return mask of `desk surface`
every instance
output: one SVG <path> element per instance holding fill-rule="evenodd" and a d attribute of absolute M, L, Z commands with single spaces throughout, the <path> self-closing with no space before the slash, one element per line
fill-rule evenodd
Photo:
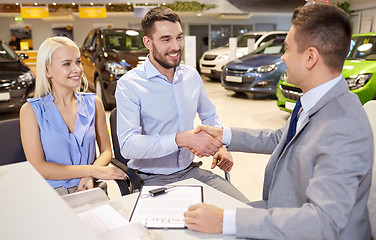
<path fill-rule="evenodd" d="M 45 240 L 65 240 L 67 239 L 72 240 L 97 239 L 97 237 L 78 219 L 73 211 L 56 192 L 50 186 L 40 174 L 27 162 L 0 166 L 0 238 L 6 240 L 32 239 Z"/>
<path fill-rule="evenodd" d="M 205 184 L 195 179 L 190 179 L 182 181 L 172 184 L 177 185 L 202 185 L 204 189 L 204 202 L 225 209 L 250 208 L 250 206 L 235 199 Z M 239 239 L 234 236 L 225 236 L 221 234 L 207 234 L 196 232 L 186 229 L 171 229 L 167 230 L 159 229 L 150 229 L 150 231 L 155 240 L 173 240 L 180 239 L 189 240 L 208 239 L 212 240 L 223 239 Z M 139 193 L 134 193 L 115 200 L 110 200 L 110 205 L 113 207 L 125 217 L 129 219 L 133 208 L 136 202 Z"/>

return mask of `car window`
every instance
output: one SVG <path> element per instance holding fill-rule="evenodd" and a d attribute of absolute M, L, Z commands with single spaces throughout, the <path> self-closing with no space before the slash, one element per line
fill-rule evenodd
<path fill-rule="evenodd" d="M 127 30 L 125 31 L 107 31 L 103 33 L 103 42 L 105 50 L 110 51 L 126 51 L 141 50 L 145 50 L 146 48 L 143 43 L 142 39 L 143 35 L 140 31 L 131 30 Z"/>
<path fill-rule="evenodd" d="M 282 55 L 284 52 L 284 39 L 286 38 L 277 38 L 272 40 L 271 40 L 266 43 L 254 51 L 253 54 L 257 54 L 274 55 Z"/>
<path fill-rule="evenodd" d="M 237 43 L 237 47 L 247 47 L 248 38 L 249 39 L 255 39 L 255 43 L 262 35 L 261 34 L 258 34 L 254 35 L 242 35 L 238 37 Z"/>
<path fill-rule="evenodd" d="M 350 51 L 348 55 L 348 59 L 361 59 L 372 60 L 376 60 L 376 36 L 360 36 L 358 37 L 353 37 L 351 41 L 350 47 Z"/>
<path fill-rule="evenodd" d="M 0 42 L 0 61 L 7 60 L 15 60 L 17 59 L 17 55 L 9 46 L 4 43 Z"/>
<path fill-rule="evenodd" d="M 87 37 L 84 42 L 83 47 L 90 47 L 92 45 L 92 41 L 94 36 L 95 31 L 92 31 Z"/>

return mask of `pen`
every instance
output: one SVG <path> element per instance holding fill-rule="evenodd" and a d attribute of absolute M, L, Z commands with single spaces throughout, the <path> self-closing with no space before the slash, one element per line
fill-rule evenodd
<path fill-rule="evenodd" d="M 163 194 L 165 194 L 166 193 L 168 189 L 174 188 L 176 186 L 171 186 L 169 187 L 163 187 L 155 189 L 149 191 L 149 195 L 153 197 L 156 196 Z"/>

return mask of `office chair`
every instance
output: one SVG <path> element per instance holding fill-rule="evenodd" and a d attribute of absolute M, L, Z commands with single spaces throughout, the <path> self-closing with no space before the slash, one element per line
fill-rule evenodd
<path fill-rule="evenodd" d="M 369 216 L 371 225 L 372 235 L 372 239 L 376 239 L 376 170 L 376 155 L 375 153 L 374 161 L 370 193 L 367 206 L 368 206 Z M 374 146 L 376 150 L 376 100 L 371 100 L 364 104 L 364 108 L 368 116 L 371 125 L 374 138 Z"/>
<path fill-rule="evenodd" d="M 126 165 L 129 160 L 124 158 L 120 152 L 120 148 L 117 133 L 117 110 L 115 107 L 110 114 L 110 120 L 111 136 L 113 149 L 115 158 L 111 159 L 111 163 L 122 170 L 127 174 L 128 178 L 127 180 L 115 180 L 119 187 L 122 196 L 134 192 L 140 191 L 142 185 L 140 177 L 130 168 L 129 169 Z"/>
<path fill-rule="evenodd" d="M 20 123 L 19 119 L 11 119 L 9 120 L 0 121 L 0 165 L 4 165 L 8 164 L 21 162 L 26 161 L 26 158 L 23 149 L 21 141 L 20 132 Z"/>
<path fill-rule="evenodd" d="M 120 152 L 120 148 L 118 139 L 117 134 L 117 108 L 115 107 L 110 114 L 110 120 L 111 136 L 113 145 L 113 149 L 115 158 L 111 160 L 111 163 L 124 171 L 128 175 L 129 179 L 125 180 L 116 180 L 119 186 L 121 194 L 124 195 L 128 194 L 134 191 L 139 191 L 142 185 L 140 177 L 131 169 L 126 166 L 129 159 L 124 159 Z M 230 183 L 230 174 L 227 172 L 225 172 L 225 179 Z M 202 166 L 202 161 L 195 163 L 199 166 Z"/>

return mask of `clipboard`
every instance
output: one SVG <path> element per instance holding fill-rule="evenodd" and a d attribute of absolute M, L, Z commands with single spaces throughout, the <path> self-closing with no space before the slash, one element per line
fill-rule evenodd
<path fill-rule="evenodd" d="M 202 202 L 203 202 L 203 187 L 198 185 L 169 185 L 165 186 L 143 186 L 134 207 L 129 221 L 141 223 L 144 226 L 149 229 L 183 229 L 187 227 L 184 221 L 184 212 L 187 211 L 189 206 Z M 150 195 L 148 191 L 163 187 L 167 187 L 166 193 L 155 196 Z"/>

